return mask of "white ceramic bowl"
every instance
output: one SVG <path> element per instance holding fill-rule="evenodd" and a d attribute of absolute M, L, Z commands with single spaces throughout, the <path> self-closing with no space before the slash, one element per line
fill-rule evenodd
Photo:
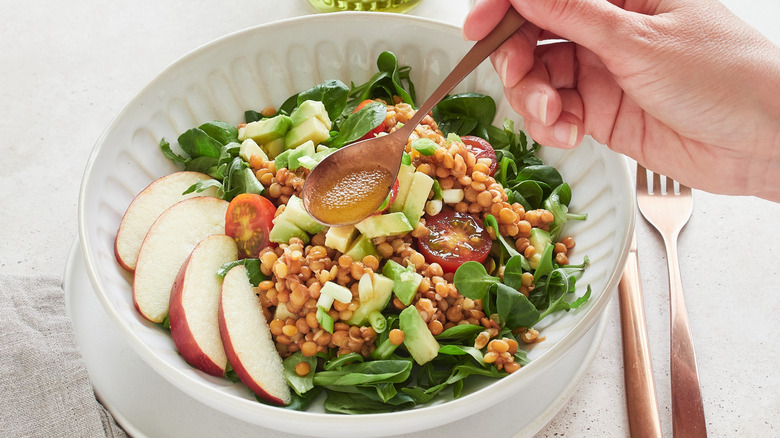
<path fill-rule="evenodd" d="M 580 296 L 589 283 L 593 292 L 588 304 L 577 310 L 552 316 L 539 326 L 547 340 L 529 350 L 530 365 L 502 380 L 486 380 L 469 387 L 465 396 L 402 412 L 353 416 L 328 414 L 316 407 L 305 413 L 259 404 L 244 386 L 205 375 L 188 366 L 178 354 L 169 334 L 140 317 L 132 305 L 131 278 L 114 260 L 113 241 L 123 213 L 135 195 L 156 178 L 177 170 L 159 151 L 160 138 L 175 139 L 179 133 L 208 120 L 217 119 L 236 124 L 242 122 L 244 110 L 280 105 L 289 95 L 331 78 L 361 84 L 373 74 L 378 53 L 387 49 L 395 53 L 402 65 L 410 65 L 419 103 L 428 96 L 472 44 L 463 41 L 458 28 L 433 21 L 402 15 L 344 13 L 303 17 L 260 26 L 235 33 L 205 45 L 172 64 L 137 95 L 110 124 L 93 149 L 84 174 L 79 201 L 79 232 L 88 274 L 100 301 L 140 356 L 168 381 L 208 406 L 248 422 L 280 430 L 312 436 L 373 436 L 414 432 L 444 424 L 485 409 L 550 377 L 549 369 L 600 318 L 619 280 L 634 225 L 634 195 L 625 159 L 589 139 L 575 150 L 543 149 L 542 158 L 557 168 L 573 189 L 572 211 L 589 213 L 588 221 L 569 223 L 566 233 L 575 235 L 577 244 L 571 260 L 578 261 L 586 254 L 592 263 L 578 283 Z M 498 105 L 497 122 L 508 116 L 522 125 L 503 98 L 502 88 L 490 65 L 486 62 L 454 91 L 475 91 L 494 96 Z M 518 428 L 535 420 L 518 415 Z"/>

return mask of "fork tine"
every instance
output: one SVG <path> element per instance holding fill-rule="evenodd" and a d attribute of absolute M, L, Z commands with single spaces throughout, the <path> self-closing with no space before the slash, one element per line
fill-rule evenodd
<path fill-rule="evenodd" d="M 660 174 L 651 171 L 652 175 L 652 193 L 655 194 L 663 194 L 662 190 Z"/>
<path fill-rule="evenodd" d="M 636 172 L 637 176 L 637 189 L 643 193 L 648 193 L 647 177 L 647 173 L 645 168 L 637 162 L 637 168 Z"/>

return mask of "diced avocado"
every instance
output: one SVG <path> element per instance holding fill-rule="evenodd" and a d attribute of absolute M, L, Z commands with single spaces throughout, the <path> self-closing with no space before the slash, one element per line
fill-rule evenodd
<path fill-rule="evenodd" d="M 377 311 L 382 311 L 387 305 L 392 295 L 393 281 L 386 277 L 377 273 L 373 273 L 373 281 L 370 282 L 374 292 L 364 299 L 361 294 L 360 302 L 360 306 L 355 310 L 353 314 L 345 323 L 352 325 L 365 325 L 368 319 L 368 315 L 372 312 Z M 364 274 L 364 276 L 371 276 L 371 274 Z M 364 280 L 361 277 L 361 282 Z"/>
<path fill-rule="evenodd" d="M 288 155 L 288 166 L 287 166 L 289 170 L 294 170 L 299 169 L 300 165 L 299 161 L 301 157 L 307 157 L 311 156 L 315 154 L 315 147 L 313 141 L 308 140 L 296 148 Z"/>
<path fill-rule="evenodd" d="M 262 145 L 261 148 L 263 149 L 270 159 L 274 159 L 280 154 L 285 151 L 286 147 L 285 146 L 284 138 L 279 138 Z"/>
<path fill-rule="evenodd" d="M 288 149 L 277 155 L 274 159 L 275 168 L 278 170 L 282 168 L 286 168 L 288 165 L 288 158 L 292 150 Z"/>
<path fill-rule="evenodd" d="M 433 185 L 433 178 L 422 172 L 415 172 L 413 176 L 412 183 L 407 196 L 404 202 L 403 212 L 412 227 L 416 227 L 424 212 L 425 204 L 427 202 L 429 194 Z"/>
<path fill-rule="evenodd" d="M 284 210 L 280 216 L 284 216 L 286 220 L 291 222 L 303 230 L 310 234 L 316 234 L 325 230 L 326 226 L 315 221 L 304 208 L 302 200 L 293 194 L 288 202 Z"/>
<path fill-rule="evenodd" d="M 326 235 L 325 242 L 325 246 L 336 250 L 344 254 L 350 246 L 357 235 L 357 229 L 351 225 L 346 226 L 336 227 L 330 227 Z"/>
<path fill-rule="evenodd" d="M 410 165 L 401 165 L 397 177 L 399 183 L 397 196 L 393 203 L 389 208 L 389 212 L 398 212 L 403 211 L 403 205 L 409 191 L 411 184 L 413 175 L 415 172 L 414 166 Z"/>
<path fill-rule="evenodd" d="M 325 125 L 328 130 L 330 130 L 332 126 L 330 118 L 324 104 L 320 101 L 310 100 L 306 100 L 299 105 L 291 114 L 292 125 L 297 126 L 299 125 L 309 118 L 317 118 Z"/>
<path fill-rule="evenodd" d="M 382 274 L 393 281 L 393 290 L 398 298 L 403 304 L 408 305 L 412 302 L 423 277 L 415 271 L 413 267 L 405 267 L 397 263 L 392 260 L 388 260 L 383 268 Z"/>
<path fill-rule="evenodd" d="M 404 339 L 403 343 L 411 355 L 418 364 L 422 365 L 434 359 L 438 354 L 440 346 L 430 331 L 427 325 L 414 306 L 409 306 L 400 313 L 399 320 L 399 325 L 404 334 Z"/>
<path fill-rule="evenodd" d="M 310 240 L 309 235 L 303 230 L 288 220 L 286 220 L 280 216 L 276 218 L 276 220 L 269 234 L 269 238 L 272 242 L 281 243 L 289 243 L 290 239 L 294 237 L 299 237 L 306 245 Z"/>
<path fill-rule="evenodd" d="M 242 142 L 239 151 L 239 155 L 244 161 L 249 162 L 254 155 L 259 155 L 263 161 L 268 161 L 268 157 L 266 154 L 255 141 L 249 138 Z"/>
<path fill-rule="evenodd" d="M 276 116 L 259 120 L 254 122 L 248 123 L 242 131 L 243 137 L 238 139 L 242 140 L 250 138 L 259 144 L 264 144 L 285 136 L 292 126 L 292 119 L 288 116 L 281 114 Z"/>
<path fill-rule="evenodd" d="M 401 211 L 392 213 L 370 216 L 354 226 L 365 236 L 370 239 L 382 236 L 390 236 L 403 234 L 414 230 L 406 216 Z"/>
<path fill-rule="evenodd" d="M 289 130 L 284 138 L 285 144 L 288 149 L 293 149 L 309 140 L 313 141 L 315 145 L 319 144 L 330 138 L 330 132 L 326 125 L 318 118 L 312 117 L 302 122 L 298 125 Z"/>
<path fill-rule="evenodd" d="M 364 235 L 362 235 L 355 239 L 350 248 L 343 254 L 350 256 L 353 260 L 358 261 L 369 255 L 372 255 L 379 258 L 379 254 L 371 240 Z"/>
<path fill-rule="evenodd" d="M 535 250 L 533 255 L 528 260 L 529 263 L 532 269 L 536 269 L 547 246 L 553 244 L 549 232 L 538 228 L 531 228 L 529 239 L 531 245 L 533 246 Z"/>

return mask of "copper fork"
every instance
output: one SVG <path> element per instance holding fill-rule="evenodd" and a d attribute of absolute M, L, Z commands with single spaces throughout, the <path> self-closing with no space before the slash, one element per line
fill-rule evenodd
<path fill-rule="evenodd" d="M 666 177 L 662 179 L 660 175 L 651 172 L 650 186 L 648 188 L 648 173 L 645 168 L 637 164 L 637 203 L 644 218 L 659 231 L 665 243 L 668 268 L 670 300 L 670 362 L 673 434 L 677 437 L 707 437 L 706 428 L 695 353 L 682 285 L 677 252 L 677 244 L 679 233 L 691 217 L 692 203 L 691 189 Z"/>

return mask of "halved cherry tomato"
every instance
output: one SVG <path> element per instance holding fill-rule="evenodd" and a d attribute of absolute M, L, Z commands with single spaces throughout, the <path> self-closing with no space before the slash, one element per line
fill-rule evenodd
<path fill-rule="evenodd" d="M 385 131 L 386 127 L 384 120 L 380 125 L 370 131 L 358 140 L 363 140 L 373 138 L 378 134 Z M 375 101 L 371 99 L 366 99 L 359 104 L 353 111 L 353 113 L 358 111 L 370 103 Z"/>
<path fill-rule="evenodd" d="M 397 178 L 391 188 L 391 189 L 386 198 L 374 214 L 380 214 L 386 211 L 393 203 L 397 197 L 399 188 L 399 182 Z"/>
<path fill-rule="evenodd" d="M 462 213 L 451 210 L 445 210 L 426 220 L 426 225 L 429 230 L 429 234 L 418 239 L 418 249 L 428 263 L 439 263 L 445 272 L 454 272 L 462 264 L 469 261 L 485 262 L 492 246 L 492 239 L 480 219 L 467 213 Z"/>
<path fill-rule="evenodd" d="M 497 165 L 497 157 L 491 144 L 486 140 L 476 136 L 467 135 L 461 137 L 461 141 L 465 144 L 468 150 L 475 155 L 477 159 L 484 158 L 490 158 L 492 162 L 490 166 L 490 176 L 494 175 Z"/>
<path fill-rule="evenodd" d="M 259 195 L 245 193 L 237 196 L 231 201 L 226 212 L 225 233 L 233 238 L 237 242 L 239 253 L 239 258 L 252 258 L 257 257 L 260 251 L 270 244 L 269 234 L 273 226 L 273 219 L 277 208 L 267 199 Z"/>

